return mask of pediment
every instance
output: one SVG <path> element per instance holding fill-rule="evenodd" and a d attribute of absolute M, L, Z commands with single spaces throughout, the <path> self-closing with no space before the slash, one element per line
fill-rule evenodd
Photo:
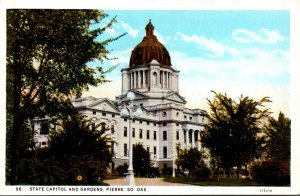
<path fill-rule="evenodd" d="M 100 99 L 94 102 L 89 105 L 88 104 L 88 108 L 99 110 L 101 110 L 111 112 L 119 112 L 118 108 L 108 99 L 106 98 L 102 98 L 104 99 Z"/>
<path fill-rule="evenodd" d="M 185 98 L 179 95 L 179 94 L 175 92 L 165 97 L 166 99 L 177 102 L 184 103 L 185 105 L 186 101 Z"/>
<path fill-rule="evenodd" d="M 150 97 L 146 95 L 136 91 L 131 91 L 134 92 L 135 96 L 135 100 L 137 100 L 146 99 Z M 126 94 L 119 96 L 120 100 L 125 101 L 127 100 L 127 94 Z"/>

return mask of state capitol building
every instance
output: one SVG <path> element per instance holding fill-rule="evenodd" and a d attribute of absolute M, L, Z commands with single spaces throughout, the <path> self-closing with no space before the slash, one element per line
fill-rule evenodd
<path fill-rule="evenodd" d="M 200 133 L 204 128 L 207 112 L 201 109 L 194 109 L 184 108 L 187 102 L 183 96 L 181 96 L 178 87 L 179 71 L 173 68 L 171 62 L 171 58 L 166 48 L 158 40 L 154 33 L 154 27 L 150 21 L 145 27 L 146 33 L 143 39 L 132 51 L 128 67 L 121 70 L 122 76 L 122 92 L 114 101 L 107 98 L 85 97 L 79 97 L 71 101 L 75 108 L 88 117 L 94 120 L 96 124 L 102 124 L 109 128 L 106 133 L 114 140 L 112 145 L 113 153 L 113 160 L 112 169 L 128 163 L 129 134 L 132 134 L 132 143 L 135 144 L 141 142 L 145 149 L 149 151 L 153 166 L 161 169 L 165 167 L 174 167 L 173 162 L 177 157 L 178 148 L 185 149 L 183 148 L 195 147 L 201 150 Z M 142 115 L 133 118 L 131 126 L 133 130 L 129 130 L 129 126 L 128 117 L 121 115 L 122 103 L 128 101 L 127 93 L 132 91 L 135 95 L 133 103 L 142 109 Z M 37 144 L 42 147 L 47 145 L 47 135 L 38 130 L 38 134 L 34 136 Z"/>

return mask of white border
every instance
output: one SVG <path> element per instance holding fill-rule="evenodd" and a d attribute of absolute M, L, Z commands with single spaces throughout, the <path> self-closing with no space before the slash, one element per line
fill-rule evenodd
<path fill-rule="evenodd" d="M 13 194 L 32 195 L 51 194 L 55 195 L 60 194 L 77 194 L 86 195 L 103 194 L 107 195 L 124 194 L 158 194 L 162 195 L 167 194 L 181 195 L 188 194 L 205 194 L 209 195 L 214 194 L 251 194 L 255 195 L 274 194 L 300 194 L 300 183 L 299 144 L 298 146 L 300 127 L 299 109 L 300 86 L 299 78 L 300 54 L 300 1 L 296 0 L 202 0 L 189 0 L 185 1 L 177 0 L 126 0 L 111 0 L 107 1 L 101 0 L 54 0 L 50 1 L 30 0 L 4 0 L 0 2 L 1 8 L 0 17 L 1 21 L 0 36 L 1 73 L 0 80 L 1 89 L 0 104 L 0 123 L 0 150 L 1 155 L 0 164 L 0 194 Z M 107 10 L 111 9 L 122 10 L 136 10 L 140 9 L 149 10 L 290 10 L 290 33 L 291 42 L 290 46 L 291 56 L 291 79 L 290 106 L 292 125 L 292 132 L 291 183 L 291 187 L 211 187 L 191 186 L 169 187 L 145 186 L 148 192 L 105 192 L 65 192 L 61 191 L 55 192 L 35 192 L 29 191 L 30 186 L 22 186 L 23 192 L 17 192 L 15 186 L 5 186 L 5 132 L 6 128 L 5 123 L 5 88 L 6 40 L 5 19 L 6 9 L 11 8 L 43 8 L 60 9 L 64 8 L 85 9 L 102 9 Z M 273 191 L 271 192 L 260 192 L 264 189 Z"/>

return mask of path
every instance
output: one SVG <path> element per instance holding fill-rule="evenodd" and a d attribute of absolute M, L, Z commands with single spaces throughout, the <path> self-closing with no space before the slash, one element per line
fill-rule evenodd
<path fill-rule="evenodd" d="M 192 185 L 177 183 L 172 183 L 163 181 L 163 178 L 135 178 L 135 182 L 136 186 L 190 186 Z M 104 180 L 105 183 L 107 183 L 112 186 L 125 186 L 126 184 L 126 178 L 124 177 L 122 178 L 112 179 Z"/>

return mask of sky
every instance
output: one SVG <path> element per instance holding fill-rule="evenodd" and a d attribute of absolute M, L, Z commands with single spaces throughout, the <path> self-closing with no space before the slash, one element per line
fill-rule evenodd
<path fill-rule="evenodd" d="M 257 101 L 266 96 L 270 97 L 272 103 L 266 104 L 276 117 L 280 110 L 289 116 L 290 50 L 290 11 L 266 10 L 235 11 L 212 10 L 102 10 L 109 16 L 92 28 L 103 27 L 112 17 L 117 16 L 117 22 L 102 35 L 98 37 L 98 41 L 111 37 L 115 37 L 126 32 L 125 36 L 114 42 L 109 44 L 107 48 L 111 50 L 109 57 L 117 57 L 117 60 L 105 61 L 101 66 L 107 68 L 114 65 L 118 65 L 116 69 L 106 75 L 112 82 L 96 87 L 92 87 L 88 92 L 84 92 L 83 96 L 107 97 L 112 99 L 121 94 L 121 69 L 128 66 L 131 52 L 136 45 L 141 42 L 145 34 L 145 25 L 151 20 L 155 28 L 154 33 L 170 53 L 172 66 L 180 71 L 179 80 L 179 92 L 187 101 L 186 107 L 209 110 L 207 99 L 212 100 L 214 95 L 211 91 L 219 92 L 237 100 L 241 95 L 250 97 Z M 92 62 L 91 66 L 99 65 L 99 62 Z"/>

